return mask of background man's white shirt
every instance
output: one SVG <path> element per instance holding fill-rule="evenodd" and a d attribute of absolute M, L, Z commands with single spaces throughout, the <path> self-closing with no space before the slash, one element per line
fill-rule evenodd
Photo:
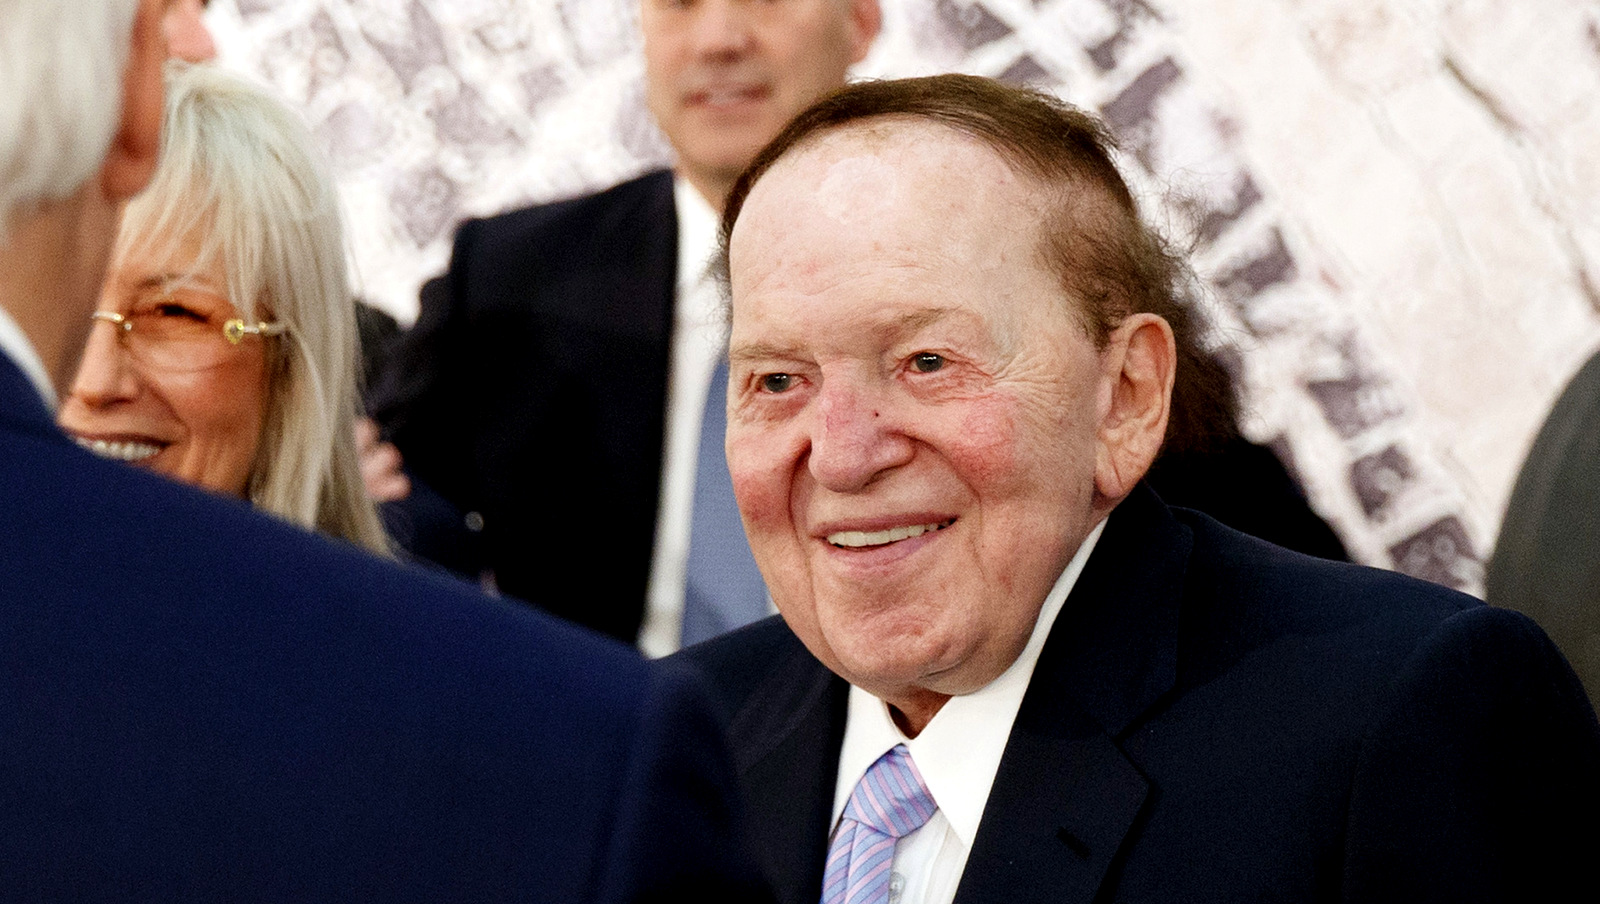
<path fill-rule="evenodd" d="M 674 201 L 678 223 L 677 275 L 662 466 L 662 481 L 645 614 L 638 646 L 648 656 L 662 656 L 677 651 L 680 640 L 700 432 L 710 380 L 725 345 L 721 292 L 711 266 L 717 251 L 718 215 L 705 198 L 682 177 L 674 179 Z"/>

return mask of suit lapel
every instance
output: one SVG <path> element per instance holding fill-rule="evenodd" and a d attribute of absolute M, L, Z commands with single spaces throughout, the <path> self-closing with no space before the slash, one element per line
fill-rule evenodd
<path fill-rule="evenodd" d="M 777 660 L 763 683 L 730 722 L 729 733 L 742 786 L 752 813 L 756 843 L 781 904 L 816 904 L 826 857 L 833 794 L 844 730 L 848 685 L 816 661 L 796 639 L 790 650 Z"/>
<path fill-rule="evenodd" d="M 1178 619 L 1183 577 L 1193 537 L 1143 485 L 1118 507 L 1050 633 L 1013 728 L 956 897 L 957 904 L 1091 901 L 1114 870 L 1114 863 L 1152 790 L 1138 768 L 1123 753 L 1117 741 L 1176 681 Z"/>

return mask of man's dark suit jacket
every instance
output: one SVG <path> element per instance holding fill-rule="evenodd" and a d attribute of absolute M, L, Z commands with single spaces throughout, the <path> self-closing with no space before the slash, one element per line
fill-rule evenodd
<path fill-rule="evenodd" d="M 1544 635 L 1526 618 L 1402 576 L 1304 557 L 1247 537 L 1194 512 L 1170 509 L 1142 487 L 1116 510 L 1048 638 L 1006 748 L 957 896 L 956 902 L 1461 901 L 1534 900 L 1569 878 L 1589 885 L 1600 810 L 1600 728 L 1571 670 Z M 780 620 L 772 619 L 679 653 L 710 675 L 729 712 L 737 768 L 755 817 L 754 836 L 784 903 L 813 904 L 819 896 L 848 687 L 813 658 Z"/>
<path fill-rule="evenodd" d="M 502 593 L 540 603 L 555 614 L 632 643 L 642 622 L 657 518 L 677 262 L 677 226 L 671 174 L 662 170 L 597 194 L 465 223 L 458 232 L 449 273 L 424 288 L 418 322 L 400 342 L 371 396 L 372 413 L 403 454 L 410 473 L 460 509 L 481 515 L 482 566 L 492 568 Z M 567 585 L 562 573 L 599 553 L 608 567 L 585 570 L 578 592 L 550 593 Z"/>
<path fill-rule="evenodd" d="M 252 512 L 245 506 L 90 456 L 58 432 L 31 383 L 0 353 L 0 899 L 26 901 L 233 901 L 506 900 L 559 901 L 708 900 L 752 892 L 735 820 L 733 777 L 710 704 L 692 676 L 647 665 L 629 650 L 524 608 L 484 598 L 457 583 L 414 573 Z"/>
<path fill-rule="evenodd" d="M 661 170 L 597 194 L 465 223 L 458 232 L 449 273 L 424 287 L 418 323 L 399 342 L 371 394 L 371 410 L 416 477 L 462 511 L 482 516 L 481 558 L 459 554 L 468 544 L 437 526 L 451 518 L 428 514 L 430 494 L 388 508 L 388 523 L 422 555 L 450 548 L 448 565 L 470 573 L 491 567 L 502 593 L 541 600 L 556 614 L 632 643 L 641 625 L 657 520 L 676 283 L 678 235 L 671 174 Z M 1165 491 L 1243 530 L 1312 554 L 1345 558 L 1337 536 L 1316 516 L 1272 452 L 1237 439 L 1219 451 L 1166 457 L 1152 478 Z M 607 569 L 584 574 L 584 592 L 549 594 L 561 570 L 603 548 Z"/>

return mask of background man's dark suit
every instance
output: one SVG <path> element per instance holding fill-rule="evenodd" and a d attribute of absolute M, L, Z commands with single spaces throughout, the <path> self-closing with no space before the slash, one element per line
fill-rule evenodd
<path fill-rule="evenodd" d="M 0 353 L 0 897 L 9 900 L 461 900 L 628 901 L 688 888 L 691 899 L 748 893 L 731 805 L 732 785 L 717 727 L 693 681 L 574 628 L 271 521 L 241 506 L 87 454 L 57 431 L 31 383 Z"/>
<path fill-rule="evenodd" d="M 1141 488 L 1119 506 L 1053 628 L 1010 736 L 956 902 L 1446 901 L 1533 900 L 1565 879 L 1590 882 L 1586 866 L 1600 840 L 1600 731 L 1579 684 L 1549 640 L 1528 619 L 1398 575 L 1305 558 L 1247 537 L 1193 512 L 1170 509 Z M 772 619 L 680 653 L 711 675 L 728 710 L 737 766 L 755 817 L 754 835 L 784 902 L 810 904 L 819 896 L 848 687 L 813 658 L 779 619 Z"/>
<path fill-rule="evenodd" d="M 449 273 L 425 287 L 418 323 L 397 347 L 386 374 L 372 390 L 372 413 L 402 453 L 411 474 L 463 511 L 481 514 L 483 560 L 506 595 L 537 600 L 558 615 L 632 643 L 642 620 L 658 506 L 678 244 L 672 175 L 662 170 L 597 194 L 465 223 L 459 230 Z M 566 567 L 599 554 L 607 567 L 584 570 L 581 592 L 567 593 Z"/>

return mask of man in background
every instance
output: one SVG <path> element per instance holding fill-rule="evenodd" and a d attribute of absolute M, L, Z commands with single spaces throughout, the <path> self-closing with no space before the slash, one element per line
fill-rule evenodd
<path fill-rule="evenodd" d="M 371 393 L 372 409 L 411 475 L 458 507 L 481 541 L 482 566 L 506 596 L 540 600 L 552 612 L 660 654 L 768 614 L 767 595 L 743 539 L 721 452 L 720 302 L 707 266 L 714 253 L 717 214 L 737 174 L 796 112 L 844 82 L 849 66 L 863 58 L 880 26 L 878 0 L 641 0 L 648 106 L 677 153 L 673 172 L 653 172 L 594 195 L 464 223 L 458 234 L 449 273 L 423 287 L 420 317 Z M 368 481 L 378 498 L 400 494 L 390 458 Z M 573 565 L 594 560 L 604 564 L 564 578 Z M 368 462 L 388 454 L 368 443 Z M 572 587 L 573 592 L 551 596 L 552 586 Z"/>
<path fill-rule="evenodd" d="M 245 507 L 91 455 L 55 428 L 56 393 L 73 375 L 100 291 L 122 204 L 150 180 L 160 148 L 168 0 L 8 0 L 0 5 L 0 661 L 0 898 L 35 901 L 533 900 L 540 901 L 763 900 L 765 894 L 744 859 L 721 736 L 694 682 L 536 612 L 505 605 L 275 521 Z"/>

